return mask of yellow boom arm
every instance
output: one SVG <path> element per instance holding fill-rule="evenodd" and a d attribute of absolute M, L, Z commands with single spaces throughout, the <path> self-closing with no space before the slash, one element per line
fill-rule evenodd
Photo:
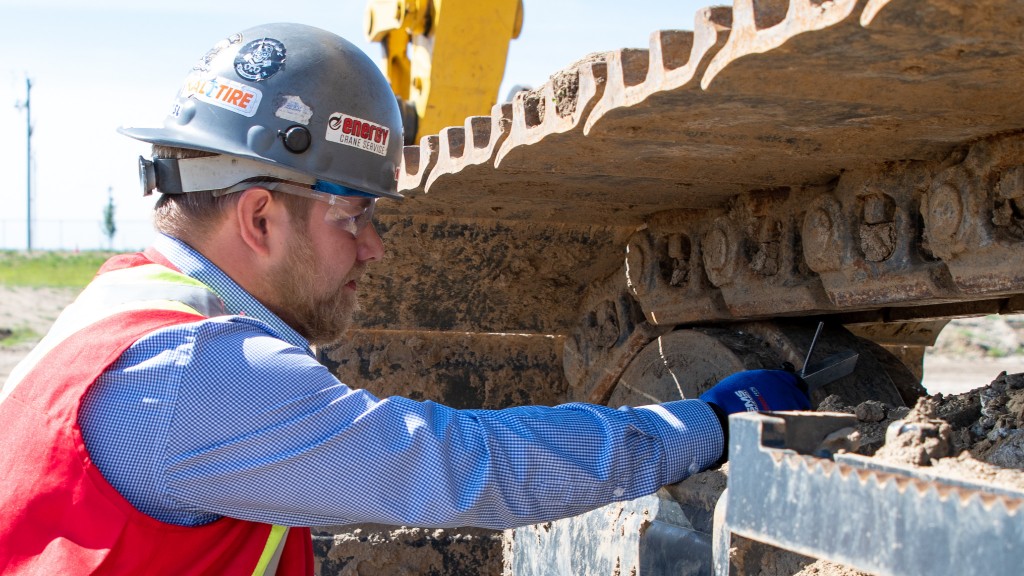
<path fill-rule="evenodd" d="M 385 73 L 396 95 L 416 111 L 404 110 L 407 143 L 417 142 L 421 136 L 436 133 L 446 126 L 461 126 L 467 116 L 489 114 L 502 80 L 510 40 L 518 37 L 522 27 L 523 11 L 521 0 L 369 0 L 366 13 L 366 33 L 368 40 L 382 44 L 386 60 Z M 416 127 L 408 125 L 415 120 Z"/>

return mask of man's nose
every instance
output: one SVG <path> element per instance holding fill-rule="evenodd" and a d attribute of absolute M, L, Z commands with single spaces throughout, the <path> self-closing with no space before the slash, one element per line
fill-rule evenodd
<path fill-rule="evenodd" d="M 383 242 L 376 230 L 375 224 L 371 222 L 360 231 L 356 237 L 357 243 L 357 259 L 362 262 L 371 261 L 379 261 L 383 258 L 384 252 Z"/>

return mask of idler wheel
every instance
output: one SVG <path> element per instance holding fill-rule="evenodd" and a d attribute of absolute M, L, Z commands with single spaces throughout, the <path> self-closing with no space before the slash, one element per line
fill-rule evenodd
<path fill-rule="evenodd" d="M 757 338 L 739 331 L 719 328 L 694 328 L 673 331 L 656 339 L 642 349 L 624 370 L 608 402 L 610 406 L 641 405 L 687 398 L 695 398 L 726 376 L 744 370 L 780 366 L 781 362 Z"/>
<path fill-rule="evenodd" d="M 743 370 L 779 368 L 788 363 L 800 370 L 817 326 L 816 320 L 795 322 L 758 322 L 733 325 L 727 328 L 687 328 L 674 331 L 657 338 L 640 350 L 625 369 L 608 401 L 609 406 L 640 405 L 680 399 L 696 398 L 724 377 Z M 846 404 L 855 405 L 867 400 L 875 400 L 894 406 L 910 405 L 926 392 L 903 364 L 881 346 L 855 336 L 840 325 L 826 325 L 810 359 L 811 366 L 835 353 L 851 349 L 860 354 L 854 372 L 814 391 L 811 400 L 815 406 L 832 393 L 839 395 Z"/>

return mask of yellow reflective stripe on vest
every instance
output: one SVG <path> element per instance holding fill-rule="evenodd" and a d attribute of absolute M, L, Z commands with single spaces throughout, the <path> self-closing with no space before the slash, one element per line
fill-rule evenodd
<path fill-rule="evenodd" d="M 99 275 L 92 281 L 91 285 L 97 286 L 113 284 L 119 284 L 145 282 L 161 282 L 188 285 L 209 290 L 203 283 L 188 276 L 159 264 L 152 263 L 115 270 Z"/>
<path fill-rule="evenodd" d="M 58 318 L 47 337 L 53 336 L 62 339 L 74 332 L 95 322 L 118 313 L 136 310 L 177 310 L 209 317 L 225 314 L 223 302 L 210 288 L 197 280 L 158 264 L 148 264 L 139 266 L 111 271 L 98 276 L 82 291 L 76 299 Z"/>
<path fill-rule="evenodd" d="M 96 322 L 119 313 L 136 310 L 161 310 L 186 312 L 208 317 L 226 314 L 223 303 L 214 291 L 199 281 L 159 264 L 147 264 L 134 267 L 110 271 L 96 277 L 60 315 L 44 338 L 13 370 L 0 391 L 0 403 L 4 400 L 28 372 L 50 351 L 73 333 Z"/>
<path fill-rule="evenodd" d="M 272 525 L 267 541 L 256 567 L 253 572 L 253 576 L 271 576 L 276 574 L 279 561 L 283 551 L 284 545 L 289 528 L 284 526 Z"/>
<path fill-rule="evenodd" d="M 158 264 L 148 264 L 129 268 L 111 271 L 98 276 L 79 296 L 76 302 L 88 307 L 105 309 L 131 302 L 152 301 L 175 301 L 188 305 L 202 315 L 209 317 L 227 314 L 223 303 L 217 294 L 204 284 L 188 276 Z"/>

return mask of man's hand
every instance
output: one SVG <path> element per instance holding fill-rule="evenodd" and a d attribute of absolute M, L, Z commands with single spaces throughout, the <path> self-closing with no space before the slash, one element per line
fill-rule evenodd
<path fill-rule="evenodd" d="M 781 370 L 750 370 L 736 373 L 725 378 L 698 398 L 707 402 L 727 414 L 749 411 L 772 411 L 805 410 L 810 408 L 810 401 L 806 393 L 802 391 L 797 376 L 789 371 Z"/>
<path fill-rule="evenodd" d="M 698 398 L 707 402 L 717 417 L 722 429 L 725 449 L 717 465 L 721 465 L 727 460 L 728 450 L 728 415 L 741 412 L 802 410 L 811 409 L 810 401 L 800 380 L 793 372 L 782 370 L 762 370 L 741 371 L 725 378 Z"/>

